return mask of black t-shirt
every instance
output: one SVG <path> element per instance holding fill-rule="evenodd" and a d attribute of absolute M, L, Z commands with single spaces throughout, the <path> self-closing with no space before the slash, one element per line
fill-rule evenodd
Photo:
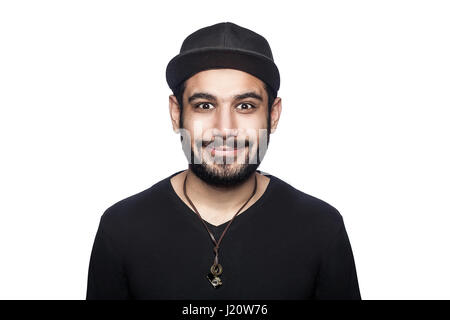
<path fill-rule="evenodd" d="M 270 181 L 264 193 L 255 203 L 235 217 L 220 244 L 219 261 L 223 267 L 222 286 L 215 289 L 206 277 L 214 260 L 213 242 L 199 217 L 177 195 L 170 182 L 170 178 L 183 171 L 179 171 L 158 182 L 148 189 L 120 201 L 108 208 L 101 217 L 90 258 L 86 299 L 297 299 L 361 299 L 352 250 L 341 214 L 331 205 L 299 190 L 273 175 L 265 173 Z M 215 226 L 205 221 L 217 240 L 228 223 Z"/>

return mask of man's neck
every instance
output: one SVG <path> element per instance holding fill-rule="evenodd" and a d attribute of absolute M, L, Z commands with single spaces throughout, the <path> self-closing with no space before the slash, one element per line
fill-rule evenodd
<path fill-rule="evenodd" d="M 172 178 L 171 182 L 178 196 L 193 210 L 193 209 L 184 195 L 183 188 L 184 180 L 187 174 L 186 188 L 187 194 L 194 205 L 199 212 L 203 219 L 214 225 L 218 225 L 230 220 L 248 199 L 252 195 L 256 175 L 258 184 L 257 189 L 255 194 L 241 211 L 242 213 L 260 198 L 264 192 L 270 179 L 256 172 L 251 175 L 248 179 L 238 186 L 228 187 L 217 187 L 208 184 L 198 177 L 189 169 L 188 169 Z"/>
<path fill-rule="evenodd" d="M 253 191 L 255 183 L 255 177 L 256 173 L 254 173 L 245 181 L 237 186 L 225 187 L 218 187 L 208 184 L 197 176 L 189 169 L 186 170 L 187 177 L 186 186 L 187 193 L 189 197 L 194 203 L 201 203 L 204 207 L 211 208 L 217 208 L 219 203 L 222 210 L 232 210 L 236 208 L 235 212 L 246 202 L 251 195 Z"/>

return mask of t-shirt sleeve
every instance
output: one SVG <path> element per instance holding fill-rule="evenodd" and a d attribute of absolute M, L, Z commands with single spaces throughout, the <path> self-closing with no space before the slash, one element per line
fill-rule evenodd
<path fill-rule="evenodd" d="M 326 249 L 323 253 L 316 284 L 315 293 L 315 299 L 324 300 L 361 300 L 359 287 L 354 259 L 347 232 L 341 216 L 339 229 L 331 240 Z"/>
<path fill-rule="evenodd" d="M 117 249 L 113 244 L 111 237 L 106 232 L 102 216 L 95 238 L 91 253 L 88 274 L 88 279 L 86 300 L 115 300 L 130 299 L 129 294 L 126 276 L 121 258 Z"/>

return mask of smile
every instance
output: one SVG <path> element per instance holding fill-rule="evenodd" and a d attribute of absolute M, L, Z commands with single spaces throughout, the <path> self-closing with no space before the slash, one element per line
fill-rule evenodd
<path fill-rule="evenodd" d="M 211 153 L 212 156 L 218 155 L 219 156 L 232 156 L 238 154 L 240 151 L 245 150 L 246 147 L 239 148 L 235 148 L 225 147 L 222 146 L 217 148 L 211 147 L 207 147 L 206 150 Z"/>

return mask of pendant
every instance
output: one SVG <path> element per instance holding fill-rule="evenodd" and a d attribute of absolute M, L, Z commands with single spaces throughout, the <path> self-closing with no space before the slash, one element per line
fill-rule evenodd
<path fill-rule="evenodd" d="M 219 275 L 222 274 L 223 269 L 221 265 L 219 264 L 216 265 L 216 266 L 213 264 L 210 269 L 210 273 L 208 273 L 207 277 L 210 282 L 214 288 L 218 288 L 222 285 L 222 281 Z"/>

